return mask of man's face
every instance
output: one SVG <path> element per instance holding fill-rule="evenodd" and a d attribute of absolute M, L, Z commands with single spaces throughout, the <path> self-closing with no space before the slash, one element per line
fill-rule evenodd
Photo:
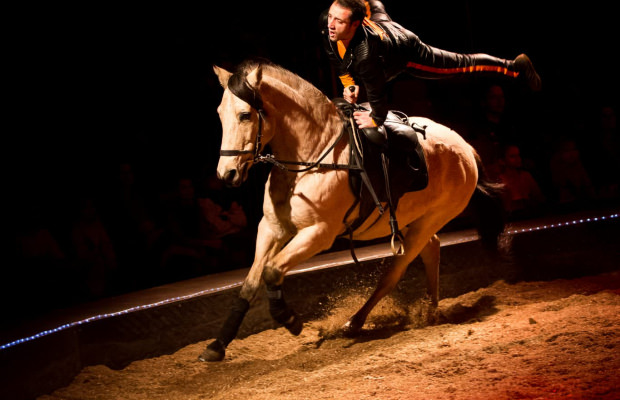
<path fill-rule="evenodd" d="M 359 20 L 351 24 L 350 18 L 352 14 L 351 10 L 343 7 L 334 2 L 329 9 L 327 26 L 328 28 L 330 40 L 335 42 L 339 40 L 347 41 L 352 39 L 355 33 L 355 29 L 359 26 Z"/>
<path fill-rule="evenodd" d="M 520 168 L 522 165 L 522 159 L 520 155 L 520 151 L 518 147 L 514 146 L 509 146 L 505 153 L 505 162 L 506 166 L 514 168 Z"/>
<path fill-rule="evenodd" d="M 488 111 L 492 112 L 496 114 L 503 114 L 505 107 L 505 98 L 503 89 L 499 86 L 492 86 L 487 93 L 486 102 L 487 107 Z"/>

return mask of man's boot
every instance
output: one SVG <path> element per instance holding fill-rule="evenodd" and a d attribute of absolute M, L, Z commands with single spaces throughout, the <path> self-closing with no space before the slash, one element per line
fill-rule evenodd
<path fill-rule="evenodd" d="M 535 70 L 533 65 L 529 57 L 525 54 L 521 54 L 515 58 L 514 63 L 514 67 L 516 71 L 520 73 L 530 89 L 533 91 L 541 91 L 541 80 L 538 74 Z"/>

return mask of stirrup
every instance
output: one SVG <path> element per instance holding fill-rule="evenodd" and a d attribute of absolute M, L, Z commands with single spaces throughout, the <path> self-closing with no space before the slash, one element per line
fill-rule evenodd
<path fill-rule="evenodd" d="M 400 256 L 405 254 L 404 242 L 404 238 L 400 232 L 396 232 L 392 234 L 391 241 L 391 246 L 392 252 L 394 256 Z M 398 240 L 398 248 L 396 248 L 396 240 Z"/>

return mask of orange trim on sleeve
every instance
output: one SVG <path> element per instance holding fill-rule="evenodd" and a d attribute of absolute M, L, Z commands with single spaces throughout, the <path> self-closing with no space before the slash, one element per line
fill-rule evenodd
<path fill-rule="evenodd" d="M 505 75 L 514 78 L 519 77 L 519 72 L 509 70 L 508 68 L 499 66 L 481 65 L 457 68 L 442 68 L 432 67 L 412 62 L 407 62 L 407 68 L 412 68 L 423 71 L 430 72 L 437 74 L 445 74 L 447 75 L 464 73 L 483 72 L 493 72 Z"/>
<path fill-rule="evenodd" d="M 385 33 L 385 31 L 378 25 L 374 22 L 368 18 L 364 18 L 362 24 L 370 28 L 376 33 L 379 35 L 381 40 L 383 40 Z"/>
<path fill-rule="evenodd" d="M 345 88 L 354 85 L 356 85 L 354 80 L 352 76 L 350 74 L 347 74 L 339 76 L 339 78 L 341 82 Z"/>

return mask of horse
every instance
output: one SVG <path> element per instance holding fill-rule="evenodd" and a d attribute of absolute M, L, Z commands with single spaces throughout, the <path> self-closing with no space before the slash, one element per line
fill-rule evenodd
<path fill-rule="evenodd" d="M 200 361 L 219 361 L 224 359 L 226 348 L 236 336 L 244 317 L 264 284 L 267 290 L 270 314 L 277 323 L 284 326 L 294 335 L 299 335 L 304 327 L 300 316 L 287 306 L 282 289 L 285 274 L 294 266 L 331 247 L 336 239 L 347 233 L 347 226 L 360 214 L 349 180 L 350 169 L 337 167 L 349 164 L 351 140 L 342 134 L 343 118 L 333 101 L 313 85 L 296 74 L 268 61 L 245 60 L 232 72 L 214 65 L 213 69 L 224 91 L 217 110 L 222 126 L 222 139 L 217 171 L 218 177 L 231 187 L 239 187 L 248 177 L 248 172 L 255 163 L 268 160 L 274 163 L 265 184 L 263 215 L 258 225 L 254 261 L 217 336 L 198 357 Z M 401 225 L 405 252 L 394 257 L 393 263 L 381 277 L 374 291 L 363 305 L 342 327 L 343 335 L 354 336 L 360 333 L 369 314 L 378 302 L 393 290 L 413 260 L 420 255 L 426 274 L 427 292 L 432 305 L 436 307 L 439 300 L 440 241 L 437 232 L 466 209 L 471 200 L 497 197 L 496 187 L 484 177 L 480 158 L 472 146 L 452 129 L 424 117 L 408 117 L 409 121 L 426 126 L 425 138 L 418 133 L 428 167 L 428 185 L 422 190 L 408 192 L 399 198 L 395 214 Z M 390 235 L 389 215 L 376 210 L 350 234 L 353 241 L 380 239 Z M 267 145 L 273 154 L 262 155 Z M 487 219 L 497 220 L 498 215 L 487 215 Z M 496 243 L 499 235 L 496 231 L 493 239 Z"/>

